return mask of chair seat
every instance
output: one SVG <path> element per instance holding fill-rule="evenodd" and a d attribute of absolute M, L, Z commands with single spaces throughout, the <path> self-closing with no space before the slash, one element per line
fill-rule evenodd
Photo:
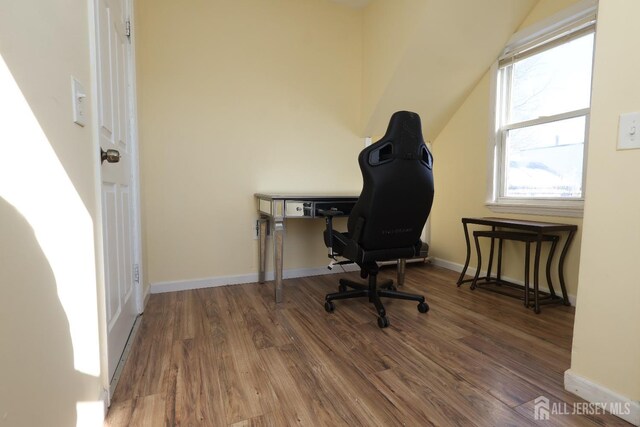
<path fill-rule="evenodd" d="M 418 241 L 415 246 L 407 247 L 370 250 L 366 250 L 356 244 L 349 237 L 349 232 L 340 232 L 332 229 L 332 242 L 333 253 L 337 255 L 343 256 L 352 260 L 358 264 L 362 264 L 372 262 L 379 262 L 412 258 L 419 255 L 422 248 L 422 242 Z M 328 243 L 327 232 L 325 229 L 325 243 Z"/>

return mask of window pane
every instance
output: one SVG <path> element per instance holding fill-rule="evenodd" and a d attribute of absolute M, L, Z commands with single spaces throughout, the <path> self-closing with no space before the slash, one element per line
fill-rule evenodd
<path fill-rule="evenodd" d="M 508 107 L 508 123 L 514 123 L 590 107 L 590 93 L 594 34 L 591 33 L 569 42 L 516 62 L 512 66 L 511 98 Z"/>
<path fill-rule="evenodd" d="M 577 198 L 582 197 L 582 177 L 585 129 L 586 117 L 580 117 L 507 131 L 505 149 L 505 172 L 504 197 L 538 197 L 561 198 Z"/>

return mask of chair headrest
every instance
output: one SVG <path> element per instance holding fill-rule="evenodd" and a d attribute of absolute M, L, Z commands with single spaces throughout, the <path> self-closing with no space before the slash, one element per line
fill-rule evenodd
<path fill-rule="evenodd" d="M 368 151 L 368 162 L 370 166 L 375 166 L 389 162 L 394 159 L 411 160 L 418 158 L 430 169 L 432 168 L 432 157 L 425 145 L 422 133 L 422 129 L 420 117 L 417 113 L 406 111 L 398 111 L 392 115 L 385 135 L 374 145 L 375 147 Z"/>

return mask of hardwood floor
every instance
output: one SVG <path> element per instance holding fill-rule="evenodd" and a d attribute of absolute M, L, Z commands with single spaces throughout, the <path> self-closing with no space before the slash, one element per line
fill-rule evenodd
<path fill-rule="evenodd" d="M 286 280 L 284 302 L 275 308 L 272 283 L 240 285 L 152 295 L 107 416 L 107 426 L 341 426 L 424 426 L 629 425 L 612 415 L 590 416 L 551 414 L 549 421 L 534 421 L 534 400 L 542 395 L 568 413 L 580 399 L 563 390 L 563 372 L 569 368 L 574 314 L 573 307 L 544 307 L 540 316 L 524 308 L 519 301 L 480 290 L 456 287 L 457 273 L 428 265 L 408 265 L 404 290 L 425 295 L 432 310 L 425 314 L 419 313 L 415 302 L 394 300 L 384 301 L 391 327 L 379 330 L 372 304 L 363 299 L 336 302 L 335 313 L 326 313 L 323 307 L 324 294 L 335 291 L 339 277 L 358 279 L 357 273 Z M 384 268 L 379 278 L 393 278 L 396 270 Z"/>

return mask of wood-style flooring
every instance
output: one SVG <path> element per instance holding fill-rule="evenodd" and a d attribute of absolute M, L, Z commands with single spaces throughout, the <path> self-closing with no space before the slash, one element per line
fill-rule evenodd
<path fill-rule="evenodd" d="M 364 299 L 336 302 L 336 311 L 330 315 L 323 308 L 324 294 L 336 291 L 338 277 L 359 278 L 357 273 L 351 273 L 285 280 L 285 302 L 275 306 L 272 283 L 239 285 L 151 295 L 107 416 L 106 426 L 428 426 L 627 425 L 612 415 L 551 414 L 548 422 L 534 420 L 534 399 L 543 395 L 564 412 L 572 412 L 575 402 L 584 402 L 563 389 L 563 373 L 570 365 L 574 308 L 561 306 L 543 307 L 540 316 L 525 308 L 520 301 L 481 290 L 471 291 L 468 286 L 456 287 L 457 272 L 422 264 L 407 266 L 404 291 L 424 294 L 432 310 L 421 315 L 413 301 L 386 300 L 385 305 L 391 327 L 378 329 L 374 307 Z M 380 279 L 395 277 L 395 269 L 383 269 Z"/>

